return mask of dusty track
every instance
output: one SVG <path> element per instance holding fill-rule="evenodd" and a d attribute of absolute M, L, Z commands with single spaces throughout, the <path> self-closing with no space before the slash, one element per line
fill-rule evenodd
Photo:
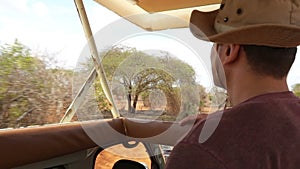
<path fill-rule="evenodd" d="M 151 162 L 145 148 L 142 144 L 139 144 L 137 147 L 130 149 L 125 148 L 123 145 L 117 145 L 109 148 L 101 152 L 97 157 L 95 165 L 95 169 L 112 169 L 114 163 L 121 159 L 129 159 L 135 161 L 141 162 L 147 165 L 149 169 L 150 167 L 151 169 Z"/>

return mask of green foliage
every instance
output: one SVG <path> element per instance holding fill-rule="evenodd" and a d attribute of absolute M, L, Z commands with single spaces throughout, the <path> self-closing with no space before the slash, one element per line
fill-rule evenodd
<path fill-rule="evenodd" d="M 164 64 L 164 66 L 176 79 L 179 84 L 188 83 L 186 84 L 195 83 L 195 70 L 188 64 L 176 58 L 172 57 L 167 53 L 164 56 L 160 58 L 160 62 Z"/>
<path fill-rule="evenodd" d="M 100 53 L 104 70 L 119 109 L 124 113 L 136 112 L 136 110 L 140 110 L 144 107 L 152 109 L 152 105 L 163 105 L 160 110 L 162 113 L 159 119 L 176 119 L 177 114 L 181 113 L 182 118 L 188 115 L 197 113 L 201 108 L 207 105 L 206 103 L 208 99 L 204 88 L 195 82 L 195 70 L 189 65 L 183 61 L 171 56 L 168 52 L 152 53 L 139 51 L 134 48 L 116 46 Z M 111 106 L 106 98 L 98 79 L 94 84 L 94 91 L 98 109 L 101 113 L 110 111 Z M 75 72 L 78 73 L 78 79 L 74 82 L 81 81 L 80 86 L 93 67 L 93 61 L 89 58 L 83 61 Z M 85 103 L 86 108 L 95 106 L 91 99 Z M 147 112 L 139 111 L 140 115 Z M 82 112 L 88 112 L 85 108 Z M 153 93 L 158 95 L 154 97 Z M 158 103 L 160 102 L 167 102 L 165 103 Z"/>
<path fill-rule="evenodd" d="M 7 118 L 13 117 L 17 117 L 30 106 L 28 100 L 29 99 L 25 99 L 24 94 L 30 92 L 30 88 L 26 89 L 29 83 L 38 83 L 38 78 L 37 80 L 34 71 L 38 69 L 37 66 L 38 60 L 30 55 L 30 50 L 25 46 L 16 40 L 13 45 L 6 44 L 0 47 L 1 51 L 0 62 L 0 102 L 2 106 L 1 111 L 9 111 L 4 113 L 7 114 Z M 42 84 L 35 84 L 41 89 L 45 86 Z"/>
<path fill-rule="evenodd" d="M 219 109 L 224 107 L 225 106 L 225 102 L 227 98 L 227 94 L 225 90 L 221 88 L 217 87 L 213 87 L 210 91 L 209 93 L 210 107 L 214 108 L 215 109 Z M 231 105 L 226 105 L 229 106 Z"/>
<path fill-rule="evenodd" d="M 296 96 L 300 97 L 300 84 L 296 84 L 292 86 L 292 90 Z"/>
<path fill-rule="evenodd" d="M 63 108 L 57 108 L 60 100 L 68 100 L 71 96 L 69 89 L 71 84 L 69 78 L 72 74 L 66 70 L 50 69 L 46 68 L 46 64 L 40 59 L 32 54 L 31 50 L 17 40 L 12 44 L 5 44 L 0 47 L 0 122 L 1 120 L 0 128 L 25 126 L 33 124 L 43 124 L 52 121 L 48 119 L 50 115 Z"/>
<path fill-rule="evenodd" d="M 114 73 L 122 62 L 127 58 L 137 52 L 136 50 L 132 48 L 128 48 L 122 47 L 123 48 L 115 47 L 111 49 L 100 54 L 100 55 L 102 59 L 103 67 L 106 73 L 106 75 L 109 81 L 111 81 L 114 74 Z"/>
<path fill-rule="evenodd" d="M 137 106 L 137 102 L 140 98 L 144 101 L 149 100 L 148 98 L 151 92 L 155 90 L 159 90 L 163 92 L 167 101 L 166 110 L 165 108 L 166 113 L 174 115 L 178 114 L 181 110 L 182 104 L 186 105 L 182 111 L 193 113 L 198 110 L 199 96 L 193 96 L 189 93 L 196 93 L 198 92 L 190 92 L 198 88 L 187 88 L 187 86 L 196 84 L 195 79 L 195 71 L 191 66 L 180 60 L 174 57 L 171 57 L 168 53 L 164 53 L 164 55 L 156 56 L 139 51 L 133 48 L 126 47 L 114 47 L 103 52 L 100 55 L 102 59 L 102 65 L 105 71 L 107 79 L 113 84 L 119 86 L 123 86 L 124 91 L 119 88 L 113 88 L 114 95 L 125 91 L 127 101 L 127 105 L 124 105 L 129 112 L 134 112 Z M 96 91 L 96 99 L 101 112 L 110 110 L 110 105 L 106 98 L 99 82 L 95 82 L 94 86 Z M 180 88 L 184 88 L 191 91 L 181 91 Z M 84 63 L 82 64 L 91 66 L 94 64 Z M 190 103 L 182 103 L 182 99 L 187 101 Z M 92 59 L 88 61 L 92 63 Z"/>
<path fill-rule="evenodd" d="M 109 111 L 111 108 L 111 106 L 106 98 L 106 97 L 103 91 L 101 86 L 100 81 L 95 81 L 94 86 L 96 90 L 95 89 L 96 100 L 98 104 L 99 109 L 103 111 Z"/>

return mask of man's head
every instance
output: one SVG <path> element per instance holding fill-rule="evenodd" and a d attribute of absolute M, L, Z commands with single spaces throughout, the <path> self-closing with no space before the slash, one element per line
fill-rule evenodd
<path fill-rule="evenodd" d="M 233 71 L 247 71 L 249 75 L 264 77 L 270 77 L 276 79 L 281 79 L 286 78 L 291 67 L 295 59 L 297 49 L 296 47 L 290 48 L 274 47 L 251 45 L 223 44 L 217 44 L 216 42 L 212 49 L 211 56 L 212 65 L 214 76 L 215 84 L 221 87 L 226 88 L 226 84 L 225 79 L 230 76 L 230 70 L 233 69 Z M 239 66 L 236 65 L 239 64 Z"/>
<path fill-rule="evenodd" d="M 288 90 L 286 79 L 288 73 L 295 59 L 297 49 L 296 47 L 290 48 L 285 48 L 250 45 L 242 45 L 229 43 L 223 44 L 215 43 L 212 49 L 211 56 L 211 60 L 213 73 L 213 77 L 215 85 L 228 90 L 229 100 L 233 106 L 250 97 L 265 93 L 284 91 Z"/>
<path fill-rule="evenodd" d="M 290 48 L 270 47 L 266 46 L 246 45 L 241 45 L 242 50 L 245 51 L 246 56 L 248 64 L 250 65 L 252 71 L 259 75 L 264 76 L 269 76 L 273 77 L 277 79 L 281 79 L 287 76 L 290 69 L 295 59 L 296 51 L 297 53 L 297 49 L 296 47 Z"/>
<path fill-rule="evenodd" d="M 231 75 L 241 75 L 240 71 L 244 71 L 245 75 L 250 72 L 255 76 L 264 77 L 270 77 L 274 79 L 285 79 L 295 58 L 296 50 L 296 46 L 300 45 L 300 0 L 254 0 L 250 1 L 232 0 L 222 0 L 219 10 L 208 12 L 193 11 L 190 21 L 190 30 L 198 39 L 214 42 L 217 47 L 216 52 L 212 52 L 212 66 L 213 66 L 215 82 L 219 82 L 221 86 L 226 87 L 223 76 L 224 77 L 226 73 L 226 81 L 230 81 Z M 242 79 L 235 81 L 235 83 L 243 82 Z M 223 66 L 225 74 L 219 69 Z M 220 58 L 219 62 L 213 58 Z"/>

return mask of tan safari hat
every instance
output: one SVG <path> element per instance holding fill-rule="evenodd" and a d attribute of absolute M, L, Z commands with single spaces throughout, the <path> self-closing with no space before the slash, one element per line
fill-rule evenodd
<path fill-rule="evenodd" d="M 190 29 L 194 36 L 203 40 L 219 43 L 228 43 L 258 45 L 280 47 L 297 47 L 300 43 L 300 0 L 223 0 L 220 5 L 220 9 L 210 12 L 201 12 L 196 10 L 192 12 L 190 20 Z"/>

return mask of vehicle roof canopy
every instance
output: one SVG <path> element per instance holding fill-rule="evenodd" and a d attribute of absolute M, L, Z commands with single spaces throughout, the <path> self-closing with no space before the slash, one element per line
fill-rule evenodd
<path fill-rule="evenodd" d="M 138 26 L 146 30 L 150 31 L 154 31 L 167 29 L 178 28 L 183 28 L 188 27 L 189 20 L 191 12 L 196 9 L 202 11 L 209 11 L 214 10 L 219 8 L 220 0 L 108 0 L 94 0 L 103 6 L 114 12 L 123 18 L 128 20 Z M 182 20 L 182 22 L 179 21 Z"/>

